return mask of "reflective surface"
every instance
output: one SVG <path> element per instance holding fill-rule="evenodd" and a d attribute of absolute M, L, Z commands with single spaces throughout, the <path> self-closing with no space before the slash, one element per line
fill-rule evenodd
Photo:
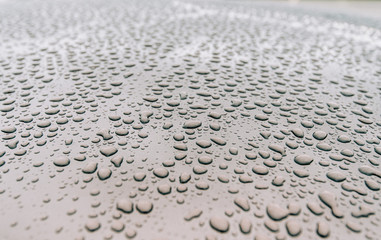
<path fill-rule="evenodd" d="M 0 239 L 258 239 L 380 239 L 380 194 L 381 174 L 380 165 L 381 147 L 380 142 L 381 36 L 378 21 L 310 12 L 284 6 L 246 2 L 161 1 L 4 1 L 0 3 L 1 148 L 0 153 Z"/>

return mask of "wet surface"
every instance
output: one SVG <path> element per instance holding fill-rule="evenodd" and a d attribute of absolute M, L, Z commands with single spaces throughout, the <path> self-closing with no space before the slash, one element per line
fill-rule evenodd
<path fill-rule="evenodd" d="M 1 130 L 0 169 L 0 239 L 257 239 L 380 239 L 381 129 L 381 31 L 372 23 L 352 24 L 325 16 L 312 16 L 269 6 L 259 6 L 254 3 L 161 1 L 137 1 L 35 1 L 0 1 L 0 91 Z"/>

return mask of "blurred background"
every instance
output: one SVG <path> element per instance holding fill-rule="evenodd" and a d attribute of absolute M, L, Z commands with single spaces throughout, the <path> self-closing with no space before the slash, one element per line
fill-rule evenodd
<path fill-rule="evenodd" d="M 345 14 L 356 15 L 360 17 L 365 17 L 376 18 L 381 19 L 381 0 L 368 0 L 364 1 L 358 0 L 270 0 L 266 1 L 258 1 L 265 3 L 273 2 L 277 2 L 281 5 L 288 5 L 291 7 L 301 7 L 306 8 L 306 10 L 316 9 L 317 11 L 321 11 L 335 13 L 341 13 Z"/>

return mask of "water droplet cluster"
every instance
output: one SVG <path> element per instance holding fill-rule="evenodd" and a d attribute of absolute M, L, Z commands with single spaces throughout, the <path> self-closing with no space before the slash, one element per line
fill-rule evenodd
<path fill-rule="evenodd" d="M 375 28 L 350 24 L 326 18 L 276 10 L 251 3 L 235 3 L 168 1 L 96 1 L 33 1 L 0 1 L 0 127 L 0 208 L 1 239 L 150 239 L 154 236 L 163 239 L 342 239 L 380 239 L 381 133 L 381 50 L 381 31 Z"/>

